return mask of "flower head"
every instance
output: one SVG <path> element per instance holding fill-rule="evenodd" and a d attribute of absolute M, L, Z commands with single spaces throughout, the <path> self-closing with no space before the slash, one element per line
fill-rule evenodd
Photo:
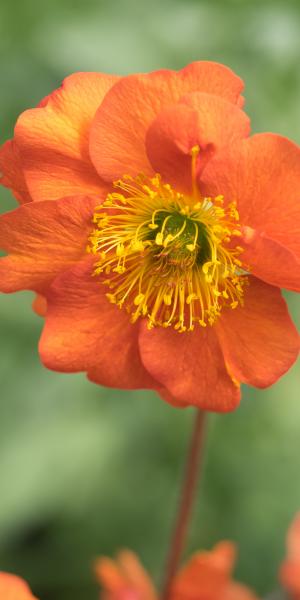
<path fill-rule="evenodd" d="M 25 581 L 19 577 L 10 573 L 0 572 L 0 600 L 37 600 L 30 591 L 29 587 Z"/>
<path fill-rule="evenodd" d="M 289 593 L 293 600 L 300 600 L 300 512 L 295 517 L 288 531 L 287 538 L 287 554 L 286 558 L 282 564 L 280 570 L 280 579 L 283 586 Z"/>
<path fill-rule="evenodd" d="M 175 578 L 170 593 L 170 600 L 257 600 L 256 596 L 249 588 L 232 580 L 232 571 L 235 560 L 235 549 L 233 544 L 229 542 L 220 542 L 211 552 L 197 552 L 179 572 Z M 135 555 L 128 551 L 122 551 L 114 562 L 106 557 L 98 559 L 95 566 L 96 575 L 102 588 L 101 600 L 158 600 L 159 596 L 146 572 Z"/>
<path fill-rule="evenodd" d="M 103 600 L 157 600 L 157 595 L 153 584 L 150 577 L 141 564 L 137 556 L 128 550 L 124 550 L 119 553 L 115 561 L 106 557 L 99 558 L 95 563 L 95 572 L 97 579 L 101 585 L 103 592 L 101 596 Z"/>
<path fill-rule="evenodd" d="M 62 87 L 43 100 L 37 108 L 23 112 L 16 125 L 14 140 L 5 143 L 0 152 L 2 183 L 11 188 L 22 206 L 1 217 L 0 240 L 8 255 L 0 260 L 0 287 L 6 293 L 28 288 L 38 293 L 35 309 L 47 317 L 39 348 L 44 365 L 62 372 L 86 371 L 93 382 L 118 388 L 154 388 L 164 399 L 176 406 L 196 405 L 206 410 L 227 411 L 238 406 L 241 382 L 263 388 L 275 382 L 294 362 L 299 352 L 299 338 L 280 293 L 280 287 L 299 291 L 299 213 L 300 149 L 283 137 L 270 134 L 249 135 L 249 119 L 242 110 L 242 81 L 225 66 L 199 61 L 178 72 L 166 70 L 120 78 L 94 73 L 78 73 L 66 79 Z"/>

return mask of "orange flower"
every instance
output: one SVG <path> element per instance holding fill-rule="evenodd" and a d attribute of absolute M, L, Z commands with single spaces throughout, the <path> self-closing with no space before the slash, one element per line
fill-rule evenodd
<path fill-rule="evenodd" d="M 95 573 L 97 578 L 103 589 L 103 593 L 101 596 L 103 600 L 157 600 L 157 595 L 154 586 L 149 576 L 139 561 L 136 555 L 128 550 L 124 550 L 118 554 L 117 559 L 114 561 L 109 558 L 103 557 L 96 560 L 95 567 Z"/>
<path fill-rule="evenodd" d="M 200 552 L 194 555 L 190 560 L 179 572 L 174 581 L 170 595 L 170 600 L 256 600 L 255 594 L 244 585 L 232 581 L 231 574 L 235 559 L 235 549 L 233 544 L 229 542 L 220 542 L 211 552 Z M 102 600 L 158 600 L 158 595 L 148 575 L 135 555 L 128 551 L 123 551 L 118 556 L 115 562 L 105 557 L 97 560 L 95 567 L 97 578 L 103 589 Z"/>
<path fill-rule="evenodd" d="M 289 529 L 287 537 L 287 556 L 280 569 L 280 579 L 283 586 L 294 600 L 300 600 L 300 511 L 294 519 Z"/>
<path fill-rule="evenodd" d="M 122 388 L 152 388 L 174 406 L 196 405 L 206 410 L 229 411 L 239 404 L 241 382 L 260 387 L 269 386 L 291 367 L 299 352 L 299 340 L 279 288 L 299 291 L 300 148 L 285 138 L 270 134 L 249 135 L 249 120 L 241 108 L 242 81 L 225 66 L 199 61 L 176 73 L 168 70 L 119 78 L 93 73 L 80 73 L 67 78 L 61 88 L 43 100 L 39 106 L 22 114 L 16 124 L 14 140 L 5 143 L 0 152 L 2 183 L 11 188 L 23 206 L 1 217 L 0 230 L 1 245 L 9 255 L 0 262 L 0 286 L 5 293 L 28 288 L 40 294 L 34 305 L 39 314 L 47 314 L 40 345 L 41 360 L 48 368 L 65 372 L 87 371 L 89 379 L 103 385 Z"/>
<path fill-rule="evenodd" d="M 0 572 L 0 600 L 37 600 L 32 594 L 26 582 L 18 576 L 4 572 Z"/>

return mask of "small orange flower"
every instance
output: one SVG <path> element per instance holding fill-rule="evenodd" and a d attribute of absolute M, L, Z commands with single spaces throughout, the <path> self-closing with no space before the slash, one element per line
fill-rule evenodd
<path fill-rule="evenodd" d="M 186 565 L 180 570 L 173 583 L 170 594 L 170 600 L 257 600 L 255 594 L 245 586 L 232 580 L 231 575 L 235 559 L 235 546 L 229 542 L 220 542 L 211 552 L 200 552 L 194 555 Z M 128 551 L 123 551 L 118 556 L 115 562 L 107 558 L 101 558 L 96 562 L 95 569 L 97 578 L 103 589 L 102 600 L 158 600 L 159 596 L 146 572 L 135 555 Z"/>
<path fill-rule="evenodd" d="M 300 511 L 294 519 L 289 529 L 287 537 L 287 556 L 280 569 L 280 579 L 283 586 L 294 600 L 300 600 Z"/>
<path fill-rule="evenodd" d="M 115 561 L 103 556 L 97 560 L 95 564 L 95 572 L 97 579 L 103 588 L 103 592 L 101 596 L 102 600 L 157 600 L 157 596 L 156 591 L 150 577 L 145 570 L 136 555 L 128 550 L 124 550 L 119 553 Z"/>
<path fill-rule="evenodd" d="M 37 600 L 30 591 L 29 587 L 25 581 L 19 577 L 15 575 L 3 572 L 0 572 L 0 600 Z"/>
<path fill-rule="evenodd" d="M 5 143 L 0 151 L 2 183 L 11 188 L 22 206 L 1 217 L 0 244 L 9 255 L 0 262 L 0 288 L 6 293 L 28 288 L 38 293 L 34 309 L 47 317 L 39 348 L 42 360 L 48 368 L 65 372 L 86 371 L 92 382 L 126 389 L 151 388 L 174 406 L 196 405 L 205 410 L 226 411 L 234 409 L 240 401 L 240 382 L 263 388 L 272 384 L 293 365 L 299 351 L 299 338 L 280 292 L 281 287 L 299 292 L 300 149 L 286 138 L 270 134 L 249 135 L 249 119 L 242 110 L 242 81 L 225 66 L 199 61 L 178 72 L 165 70 L 120 78 L 94 73 L 78 73 L 66 79 L 62 87 L 43 100 L 38 107 L 24 112 L 17 121 L 14 139 Z"/>

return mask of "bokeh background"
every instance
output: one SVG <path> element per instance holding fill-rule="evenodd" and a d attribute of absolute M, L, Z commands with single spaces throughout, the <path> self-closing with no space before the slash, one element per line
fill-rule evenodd
<path fill-rule="evenodd" d="M 113 554 L 117 548 L 126 546 L 138 552 L 147 567 L 159 582 L 176 505 L 179 480 L 193 413 L 172 409 L 152 393 L 112 391 L 88 383 L 83 375 L 62 375 L 46 371 L 39 362 L 37 344 L 43 321 L 33 314 L 30 307 L 32 298 L 30 292 L 1 298 L 0 507 L 0 569 L 13 571 L 27 577 L 40 600 L 91 600 L 98 596 L 91 572 L 91 561 L 99 554 Z M 246 82 L 246 108 L 252 119 L 254 131 L 276 131 L 300 141 L 300 1 L 168 0 L 86 1 L 66 0 L 2 0 L 0 7 L 1 94 L 0 98 L 1 142 L 11 136 L 15 119 L 21 111 L 34 105 L 58 85 L 67 74 L 80 70 L 96 70 L 123 74 L 165 67 L 179 68 L 195 59 L 210 59 L 230 65 Z M 208 548 L 223 537 L 235 540 L 240 548 L 236 576 L 263 594 L 277 587 L 276 572 L 284 551 L 284 538 L 288 524 L 300 505 L 300 415 L 299 370 L 296 366 L 270 390 L 262 391 L 245 388 L 240 409 L 226 416 L 211 415 L 209 422 L 205 470 L 186 554 L 197 548 Z M 2 211 L 15 207 L 15 203 L 6 190 L 1 190 Z M 297 301 L 291 294 L 288 298 L 291 311 L 297 321 Z"/>

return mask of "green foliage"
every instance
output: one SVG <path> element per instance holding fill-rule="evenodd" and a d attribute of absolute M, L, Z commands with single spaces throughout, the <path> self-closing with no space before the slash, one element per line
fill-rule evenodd
<path fill-rule="evenodd" d="M 118 547 L 127 546 L 137 551 L 159 581 L 177 497 L 177 488 L 193 411 L 173 410 L 152 393 L 111 391 L 88 383 L 82 375 L 67 376 L 46 371 L 38 361 L 37 347 L 42 321 L 30 311 L 31 293 L 24 293 L 0 300 L 1 334 L 0 471 L 1 475 L 0 514 L 0 568 L 20 573 L 28 579 L 42 600 L 88 600 L 97 597 L 91 574 L 91 561 L 99 553 L 113 553 Z M 246 80 L 247 107 L 255 131 L 274 130 L 300 141 L 299 2 L 280 2 L 172 0 L 147 2 L 132 0 L 111 2 L 58 0 L 47 2 L 3 0 L 0 7 L 1 92 L 0 105 L 2 141 L 11 135 L 15 119 L 22 110 L 34 105 L 60 83 L 65 75 L 77 70 L 99 70 L 125 73 L 165 67 L 178 68 L 195 59 L 213 59 L 228 64 Z M 284 537 L 289 522 L 300 504 L 299 453 L 300 406 L 298 400 L 299 372 L 296 367 L 270 391 L 245 390 L 241 408 L 232 415 L 210 417 L 206 466 L 188 550 L 210 546 L 223 537 L 238 541 L 240 550 L 238 577 L 263 593 L 276 585 L 276 570 L 284 551 Z M 6 210 L 15 206 L 8 193 L 1 191 L 2 205 Z M 296 317 L 296 299 L 289 297 L 291 309 Z"/>

